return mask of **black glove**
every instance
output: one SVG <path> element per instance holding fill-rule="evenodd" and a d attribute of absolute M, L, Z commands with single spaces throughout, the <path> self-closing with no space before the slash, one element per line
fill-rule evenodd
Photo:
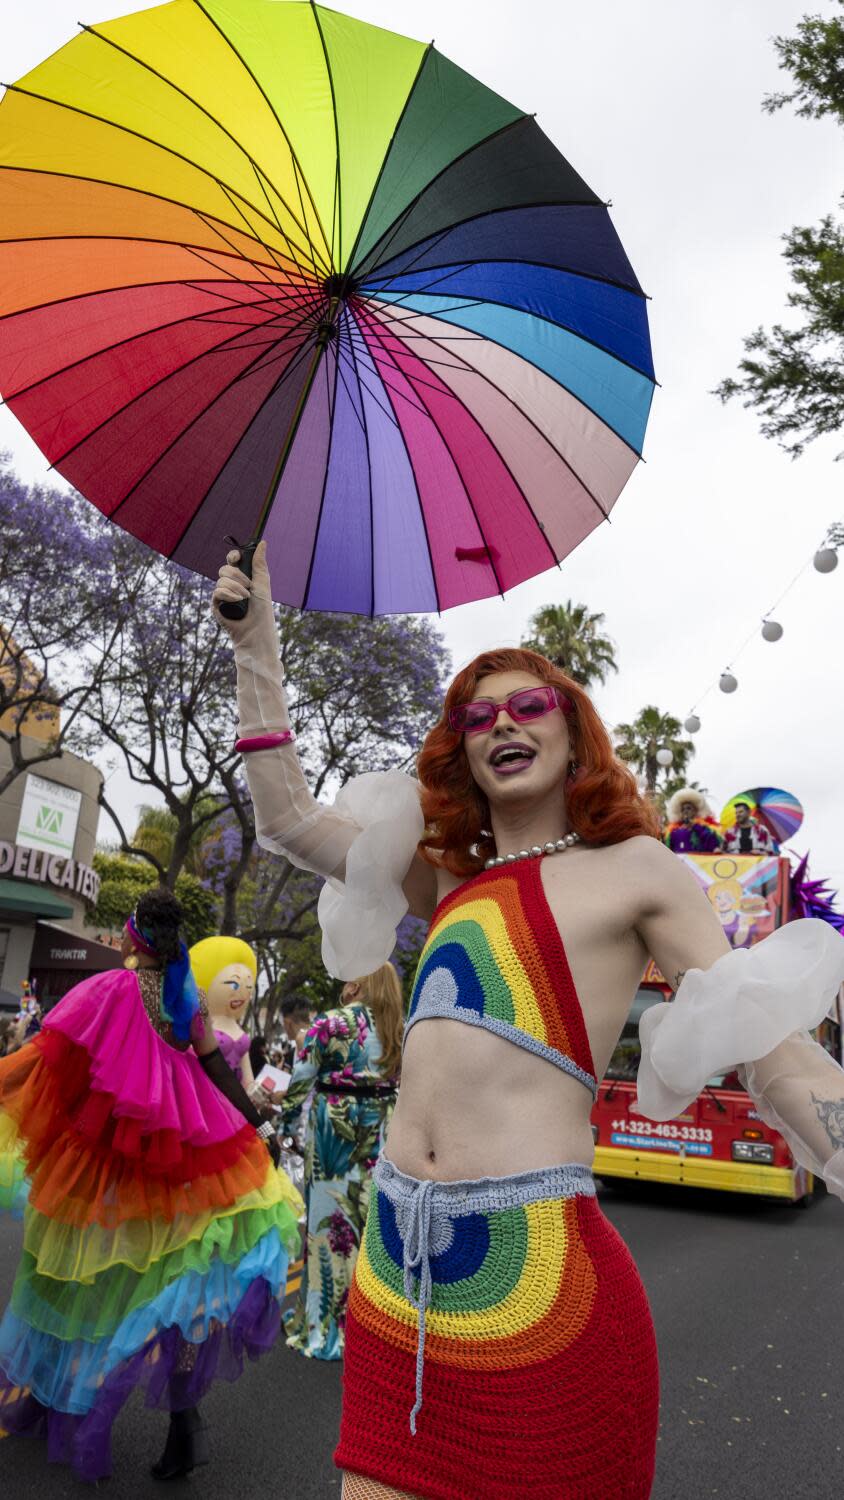
<path fill-rule="evenodd" d="M 218 1089 L 257 1131 L 263 1124 L 262 1118 L 235 1074 L 226 1062 L 220 1049 L 216 1047 L 214 1051 L 199 1057 L 200 1063 L 207 1075 Z M 280 1159 L 280 1148 L 277 1138 L 274 1134 L 269 1137 L 261 1136 L 276 1167 Z"/>

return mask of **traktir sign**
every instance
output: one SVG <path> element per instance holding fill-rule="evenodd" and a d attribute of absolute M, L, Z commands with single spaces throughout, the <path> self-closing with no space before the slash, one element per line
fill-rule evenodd
<path fill-rule="evenodd" d="M 27 848 L 42 851 L 68 859 L 72 857 L 82 797 L 81 792 L 31 773 L 27 776 L 21 808 L 16 843 Z"/>
<path fill-rule="evenodd" d="M 87 902 L 96 903 L 99 894 L 100 878 L 92 868 L 72 858 L 68 859 L 36 849 L 0 841 L 0 877 L 5 876 L 47 884 L 80 896 Z"/>

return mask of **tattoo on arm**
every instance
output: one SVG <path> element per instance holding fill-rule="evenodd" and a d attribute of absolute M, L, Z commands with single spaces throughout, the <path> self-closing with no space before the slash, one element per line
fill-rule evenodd
<path fill-rule="evenodd" d="M 678 990 L 684 978 L 687 971 L 681 970 L 675 974 L 673 982 L 673 988 L 675 992 Z"/>
<path fill-rule="evenodd" d="M 844 1147 L 844 1099 L 830 1100 L 821 1100 L 812 1092 L 812 1100 L 815 1106 L 817 1116 L 831 1142 L 837 1147 Z"/>

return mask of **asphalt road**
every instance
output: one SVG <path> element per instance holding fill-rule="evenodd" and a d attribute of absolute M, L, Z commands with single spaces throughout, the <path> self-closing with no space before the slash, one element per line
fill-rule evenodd
<path fill-rule="evenodd" d="M 662 1414 L 657 1479 L 651 1500 L 839 1500 L 844 1494 L 844 1204 L 824 1198 L 806 1213 L 758 1199 L 639 1187 L 601 1192 L 603 1207 L 632 1248 L 651 1299 L 662 1362 Z M 214 1464 L 174 1490 L 212 1500 L 339 1500 L 340 1485 L 330 1457 L 338 1420 L 341 1378 L 338 1366 L 312 1362 L 279 1347 L 233 1387 L 217 1388 L 205 1402 L 215 1454 Z M 123 1413 L 114 1432 L 115 1477 L 103 1488 L 112 1500 L 162 1500 L 162 1489 L 146 1475 L 163 1442 L 165 1418 L 133 1401 Z M 0 1444 L 0 1495 L 5 1500 L 44 1500 L 85 1494 L 66 1470 L 47 1468 L 40 1443 L 9 1439 Z M 6 1302 L 20 1238 L 19 1225 L 0 1226 L 0 1301 Z"/>

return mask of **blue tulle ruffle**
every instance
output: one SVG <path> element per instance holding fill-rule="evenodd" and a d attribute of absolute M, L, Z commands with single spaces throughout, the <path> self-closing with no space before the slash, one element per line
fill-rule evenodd
<path fill-rule="evenodd" d="M 109 1338 L 94 1343 L 78 1339 L 67 1342 L 32 1327 L 8 1308 L 0 1325 L 0 1370 L 7 1380 L 30 1389 L 40 1403 L 55 1410 L 82 1415 L 93 1407 L 105 1377 L 147 1345 L 165 1328 L 177 1327 L 186 1340 L 200 1346 L 219 1325 L 228 1325 L 253 1282 L 263 1279 L 277 1298 L 283 1294 L 290 1257 L 275 1226 L 234 1266 L 215 1259 L 206 1272 L 192 1272 L 173 1281 L 161 1294 L 126 1318 Z"/>

